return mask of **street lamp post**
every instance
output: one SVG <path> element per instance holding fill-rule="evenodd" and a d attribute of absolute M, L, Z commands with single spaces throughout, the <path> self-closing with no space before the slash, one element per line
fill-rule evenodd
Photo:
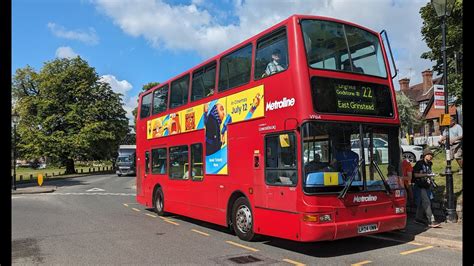
<path fill-rule="evenodd" d="M 16 137 L 16 127 L 19 119 L 19 115 L 15 112 L 12 114 L 13 130 L 13 185 L 13 190 L 16 190 Z"/>
<path fill-rule="evenodd" d="M 455 0 L 430 0 L 436 12 L 438 17 L 441 17 L 442 21 L 442 46 L 441 48 L 443 56 L 443 76 L 445 103 L 445 114 L 449 115 L 449 109 L 447 80 L 448 72 L 447 67 L 446 44 L 446 22 L 447 16 L 449 16 L 454 6 Z M 449 127 L 447 130 L 445 145 L 446 153 L 446 167 L 445 172 L 446 178 L 447 208 L 447 222 L 457 222 L 457 216 L 455 204 L 454 199 L 453 182 L 453 178 L 451 166 L 450 141 Z"/>

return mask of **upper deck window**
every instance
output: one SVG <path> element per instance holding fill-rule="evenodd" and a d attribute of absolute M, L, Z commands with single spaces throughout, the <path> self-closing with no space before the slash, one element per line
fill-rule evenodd
<path fill-rule="evenodd" d="M 304 20 L 301 22 L 308 63 L 312 68 L 341 71 L 370 75 L 385 78 L 387 77 L 382 51 L 378 37 L 370 32 L 348 25 L 329 21 L 309 20 Z"/>
<path fill-rule="evenodd" d="M 250 44 L 223 57 L 220 62 L 219 83 L 219 91 L 224 91 L 244 84 L 249 82 L 250 78 L 251 69 L 252 47 L 251 43 Z"/>
<path fill-rule="evenodd" d="M 215 93 L 216 67 L 216 63 L 214 62 L 200 69 L 196 70 L 193 74 L 192 86 L 191 97 L 191 101 L 198 100 L 212 95 Z"/>
<path fill-rule="evenodd" d="M 173 108 L 181 106 L 187 103 L 188 99 L 189 77 L 189 75 L 187 75 L 175 81 L 174 80 L 171 84 L 170 99 L 170 108 Z"/>
<path fill-rule="evenodd" d="M 166 111 L 167 107 L 168 99 L 168 85 L 161 87 L 153 92 L 153 107 L 152 114 L 155 114 L 160 113 Z"/>
<path fill-rule="evenodd" d="M 286 32 L 285 27 L 275 32 L 269 34 L 258 41 L 257 48 L 255 63 L 255 79 L 258 79 L 278 73 L 287 69 L 288 67 L 288 53 Z"/>
<path fill-rule="evenodd" d="M 150 93 L 142 97 L 141 105 L 140 110 L 140 118 L 145 118 L 149 116 L 150 116 L 151 107 L 152 101 L 152 93 Z"/>

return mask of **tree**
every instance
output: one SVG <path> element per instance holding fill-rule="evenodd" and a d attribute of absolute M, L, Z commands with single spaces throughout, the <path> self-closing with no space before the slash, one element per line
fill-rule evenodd
<path fill-rule="evenodd" d="M 421 125 L 421 118 L 420 120 L 421 115 L 418 110 L 413 103 L 405 94 L 401 92 L 397 92 L 396 98 L 397 100 L 397 104 L 401 126 L 402 132 L 407 133 L 411 132 L 413 128 L 417 127 Z"/>
<path fill-rule="evenodd" d="M 448 78 L 448 86 L 449 94 L 457 98 L 456 103 L 457 105 L 462 104 L 462 90 L 463 79 L 462 75 L 463 71 L 462 61 L 463 49 L 463 5 L 462 0 L 457 0 L 451 14 L 447 19 L 446 24 L 446 46 Z M 436 13 L 431 3 L 428 3 L 420 9 L 420 14 L 423 20 L 423 25 L 421 31 L 423 39 L 431 50 L 422 54 L 420 58 L 428 59 L 436 62 L 434 69 L 438 75 L 443 74 L 443 60 L 441 48 L 442 46 L 441 18 L 438 18 Z"/>
<path fill-rule="evenodd" d="M 156 86 L 157 86 L 161 83 L 157 82 L 150 82 L 142 86 L 142 92 L 145 92 Z M 134 117 L 134 127 L 136 124 L 137 115 L 138 109 L 138 98 L 137 100 L 137 105 L 132 112 L 132 113 Z"/>
<path fill-rule="evenodd" d="M 18 127 L 19 140 L 18 149 L 24 159 L 33 159 L 41 157 L 48 157 L 51 161 L 66 165 L 66 174 L 75 173 L 74 160 L 102 160 L 112 159 L 118 148 L 119 143 L 125 136 L 128 130 L 128 122 L 120 94 L 113 92 L 109 84 L 101 81 L 94 68 L 89 66 L 87 62 L 79 57 L 71 59 L 57 59 L 45 63 L 38 73 L 28 66 L 15 72 L 12 83 L 12 92 L 15 103 L 14 107 L 20 116 L 20 121 Z"/>

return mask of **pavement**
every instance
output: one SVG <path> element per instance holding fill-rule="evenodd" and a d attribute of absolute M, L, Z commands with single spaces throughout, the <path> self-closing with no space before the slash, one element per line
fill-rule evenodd
<path fill-rule="evenodd" d="M 406 228 L 404 230 L 400 230 L 372 235 L 370 237 L 385 239 L 389 239 L 394 241 L 406 243 L 407 242 L 412 242 L 448 248 L 452 248 L 462 250 L 463 239 L 462 224 L 462 220 L 460 220 L 456 223 L 443 222 L 439 228 L 429 228 L 425 226 L 414 223 L 414 215 L 409 213 L 408 215 Z M 12 195 L 22 194 L 51 193 L 55 191 L 58 187 L 51 185 L 38 186 L 37 184 L 28 183 L 30 184 L 18 184 L 16 190 L 12 190 Z"/>
<path fill-rule="evenodd" d="M 414 215 L 408 214 L 406 229 L 378 234 L 374 236 L 386 238 L 401 242 L 413 242 L 441 247 L 458 249 L 462 251 L 463 241 L 463 229 L 462 220 L 460 220 L 456 223 L 442 222 L 440 227 L 436 228 L 431 228 L 421 225 L 415 223 Z"/>

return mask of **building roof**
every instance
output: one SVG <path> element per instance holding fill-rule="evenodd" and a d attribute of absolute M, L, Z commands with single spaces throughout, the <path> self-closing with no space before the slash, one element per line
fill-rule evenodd
<path fill-rule="evenodd" d="M 433 96 L 433 87 L 429 88 L 431 89 L 425 90 L 423 88 L 423 83 L 420 83 L 409 87 L 409 89 L 403 91 L 404 94 L 413 101 L 417 103 L 424 101 L 429 100 L 434 97 Z M 433 84 L 436 85 L 442 83 L 442 77 L 437 77 L 439 78 L 433 79 Z"/>

